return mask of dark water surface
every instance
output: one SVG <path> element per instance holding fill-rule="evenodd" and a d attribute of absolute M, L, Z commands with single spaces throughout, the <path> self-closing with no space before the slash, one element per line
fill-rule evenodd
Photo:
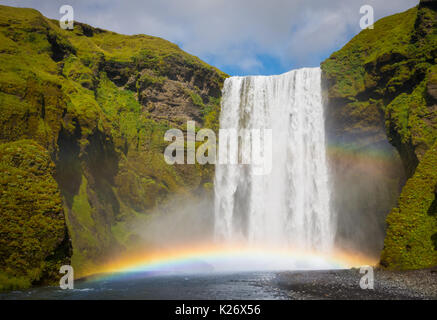
<path fill-rule="evenodd" d="M 272 284 L 276 276 L 274 272 L 253 272 L 244 273 L 185 275 L 134 275 L 118 277 L 110 279 L 75 281 L 75 288 L 71 290 L 63 290 L 58 287 L 43 287 L 0 294 L 0 299 L 152 299 L 269 299 L 288 299 L 284 291 L 274 287 Z"/>
<path fill-rule="evenodd" d="M 191 300 L 217 300 L 272 300 L 295 299 L 299 300 L 326 299 L 357 299 L 385 300 L 400 299 L 437 299 L 437 269 L 428 269 L 409 271 L 387 271 L 375 268 L 374 277 L 374 288 L 365 290 L 360 287 L 360 280 L 362 276 L 359 269 L 275 272 L 270 271 L 254 272 L 216 273 L 183 275 L 159 275 L 148 273 L 130 273 L 118 274 L 111 277 L 75 281 L 75 290 L 62 290 L 58 287 L 42 287 L 0 294 L 0 299 L 104 299 Z"/>

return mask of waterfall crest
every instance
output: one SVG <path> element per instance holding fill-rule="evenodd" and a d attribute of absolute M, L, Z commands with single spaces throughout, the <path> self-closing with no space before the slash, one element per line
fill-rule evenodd
<path fill-rule="evenodd" d="M 256 175 L 252 164 L 216 165 L 215 184 L 215 234 L 217 241 L 246 243 L 250 245 L 285 245 L 307 250 L 327 251 L 333 247 L 335 231 L 334 216 L 330 209 L 330 196 L 326 155 L 324 119 L 321 89 L 321 68 L 305 68 L 274 76 L 233 77 L 226 79 L 223 90 L 220 129 L 236 129 L 238 133 L 245 129 L 272 129 L 272 171 L 265 175 Z M 237 150 L 232 150 L 237 158 L 250 152 L 252 140 L 246 137 L 240 137 Z"/>

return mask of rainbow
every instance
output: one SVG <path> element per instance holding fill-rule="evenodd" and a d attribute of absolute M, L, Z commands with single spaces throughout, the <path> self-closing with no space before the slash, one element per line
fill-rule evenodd
<path fill-rule="evenodd" d="M 110 278 L 122 276 L 139 274 L 146 275 L 169 274 L 180 274 L 220 272 L 257 271 L 307 270 L 344 269 L 364 265 L 374 265 L 377 260 L 357 254 L 335 251 L 328 254 L 313 252 L 306 252 L 289 248 L 256 247 L 240 246 L 220 246 L 210 245 L 208 246 L 197 246 L 173 248 L 172 249 L 148 250 L 118 257 L 93 271 L 89 276 L 94 279 Z"/>

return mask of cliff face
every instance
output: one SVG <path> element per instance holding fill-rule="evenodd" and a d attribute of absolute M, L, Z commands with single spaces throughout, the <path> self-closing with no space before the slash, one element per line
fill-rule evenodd
<path fill-rule="evenodd" d="M 20 140 L 13 142 L 0 144 L 0 184 L 1 188 L 0 199 L 1 206 L 0 223 L 0 290 L 19 288 L 23 286 L 28 286 L 33 282 L 43 283 L 59 273 L 59 266 L 70 263 L 70 247 L 59 188 L 53 177 L 55 167 L 46 149 L 31 140 Z"/>
<path fill-rule="evenodd" d="M 59 267 L 46 269 L 56 255 L 58 263 L 68 261 L 73 247 L 72 261 L 76 276 L 84 275 L 109 253 L 126 248 L 136 237 L 129 232 L 129 225 L 134 217 L 142 216 L 164 201 L 170 193 L 191 197 L 210 186 L 213 168 L 206 166 L 169 166 L 164 161 L 163 152 L 167 144 L 163 139 L 165 131 L 171 128 L 184 128 L 187 120 L 194 120 L 199 127 L 217 128 L 221 88 L 225 74 L 181 50 L 175 45 L 162 39 L 144 35 L 126 36 L 76 23 L 72 31 L 60 29 L 59 22 L 48 19 L 35 10 L 0 6 L 0 164 L 8 169 L 1 174 L 2 193 L 0 199 L 1 221 L 8 220 L 8 224 L 0 226 L 1 240 L 7 242 L 0 251 L 0 276 L 12 286 L 14 277 L 18 283 L 57 280 Z M 30 253 L 27 248 L 28 244 L 12 245 L 13 240 L 23 236 L 39 248 L 37 254 Z M 11 180 L 18 184 L 23 180 L 30 187 L 24 195 L 20 186 L 11 185 Z M 39 225 L 29 221 L 29 230 L 19 230 L 28 220 L 39 221 Z M 11 264 L 11 260 L 18 261 L 19 256 L 21 266 Z"/>
<path fill-rule="evenodd" d="M 437 116 L 436 94 L 437 78 L 437 19 L 435 2 L 423 2 L 416 8 L 382 19 L 375 24 L 373 29 L 364 30 L 322 64 L 326 86 L 325 91 L 328 100 L 327 121 L 331 141 L 337 141 L 362 148 L 371 147 L 392 152 L 385 142 L 389 141 L 396 149 L 402 161 L 407 181 L 397 201 L 387 218 L 386 235 L 380 265 L 395 269 L 404 269 L 437 266 L 437 219 L 435 211 L 435 193 L 437 181 L 436 161 Z M 396 193 L 399 181 L 385 185 Z M 361 208 L 364 214 L 373 208 Z M 391 202 L 387 201 L 385 207 Z"/>

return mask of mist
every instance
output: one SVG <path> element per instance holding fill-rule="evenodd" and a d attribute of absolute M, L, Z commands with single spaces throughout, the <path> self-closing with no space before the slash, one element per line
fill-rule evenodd
<path fill-rule="evenodd" d="M 214 205 L 210 195 L 205 192 L 203 196 L 191 197 L 175 196 L 170 199 L 163 205 L 157 207 L 152 213 L 148 214 L 147 218 L 136 221 L 132 230 L 136 234 L 140 237 L 143 246 L 157 248 L 165 248 L 186 245 L 212 242 L 214 233 Z"/>

